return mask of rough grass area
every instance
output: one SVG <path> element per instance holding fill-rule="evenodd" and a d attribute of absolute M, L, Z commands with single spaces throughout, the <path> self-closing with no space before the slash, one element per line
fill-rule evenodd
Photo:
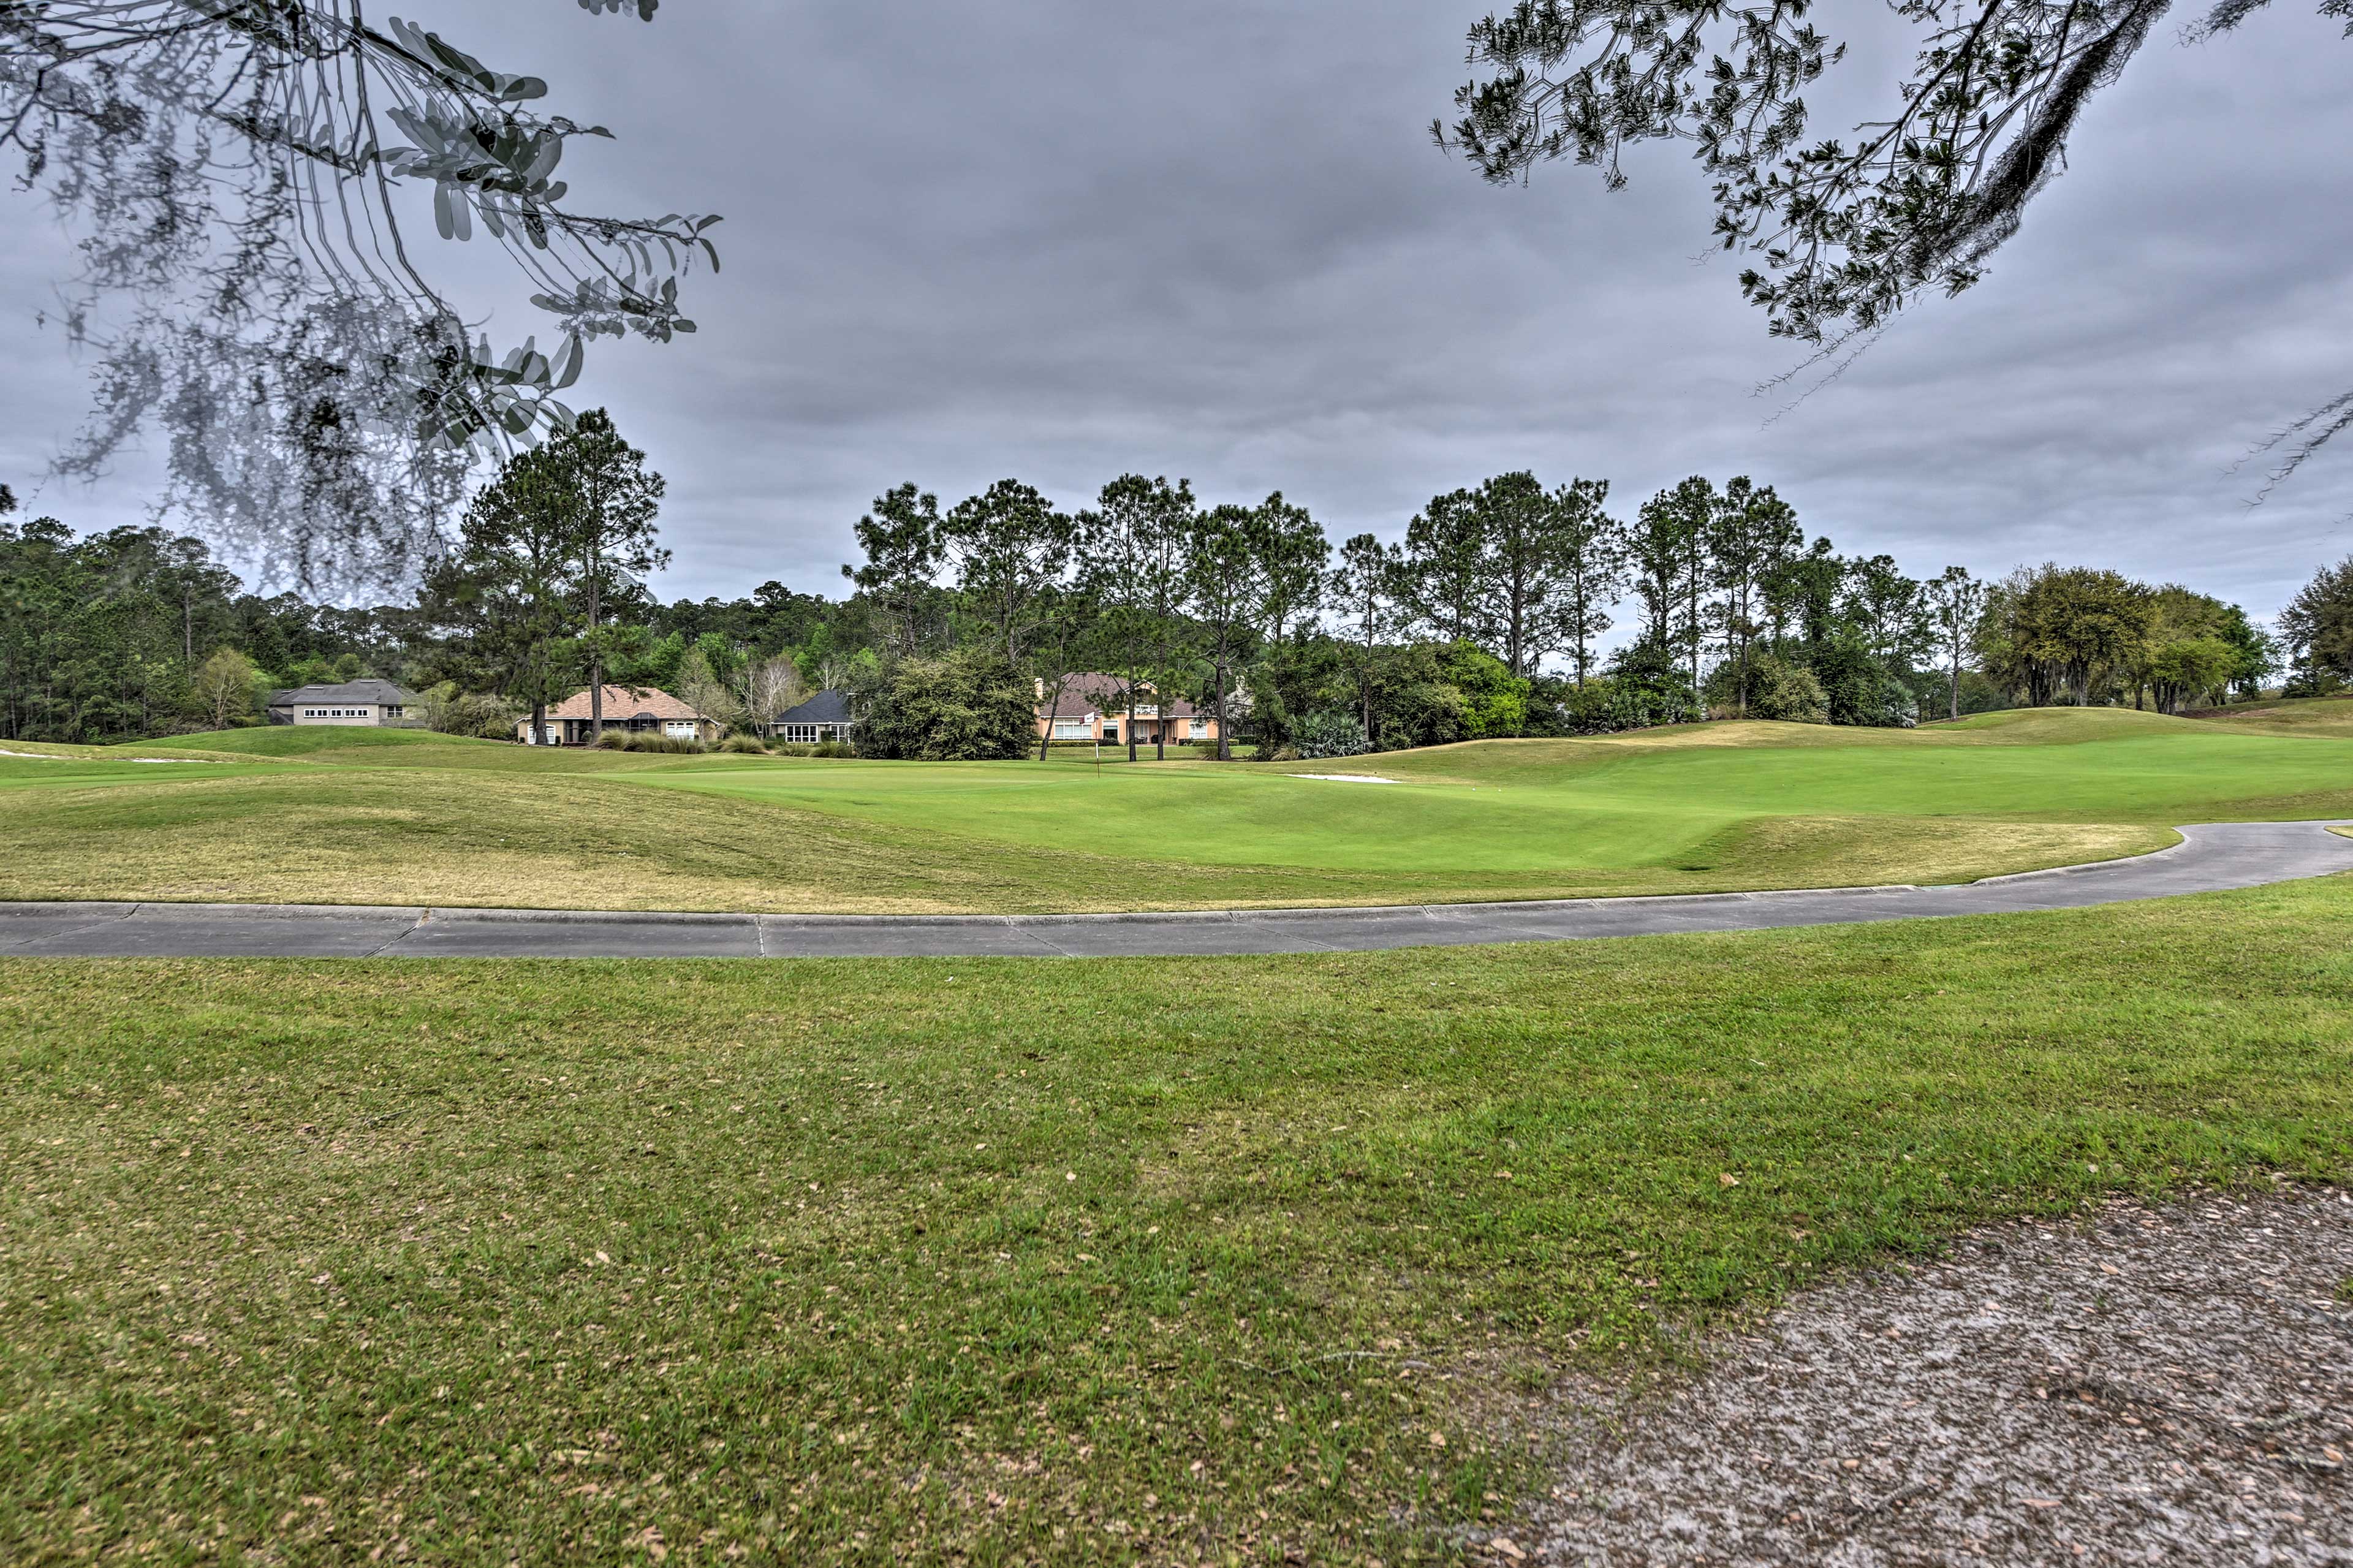
<path fill-rule="evenodd" d="M 0 1560 L 612 1562 L 1442 1561 L 1551 1479 L 1520 1420 L 1563 1368 L 1667 1357 L 1832 1266 L 1920 1251 L 1981 1220 L 2280 1173 L 2328 1182 L 2353 1173 L 2353 885 L 2327 882 L 2048 915 L 1619 942 L 1260 960 L 374 963 L 0 962 Z"/>
<path fill-rule="evenodd" d="M 858 912 L 1010 912 L 1404 902 L 1709 891 L 1883 882 L 1942 883 L 2147 851 L 2173 842 L 2172 826 L 2196 821 L 2353 816 L 2353 734 L 2265 732 L 2124 710 L 2048 710 L 1990 715 L 1911 733 L 1762 723 L 1705 724 L 1594 740 L 1481 742 L 1381 756 L 1382 785 L 1295 776 L 1316 764 L 1038 762 L 932 764 L 532 748 L 403 731 L 283 727 L 185 738 L 174 747 L 32 748 L 47 756 L 0 756 L 0 820 L 14 852 L 0 862 L 0 899 L 125 898 Z"/>
<path fill-rule="evenodd" d="M 0 868 L 0 899 L 114 899 L 781 911 L 836 910 L 878 912 L 1123 907 L 1119 889 L 1142 888 L 1166 905 L 1333 900 L 1331 879 L 1301 872 L 1154 865 L 1071 851 L 1004 846 L 763 804 L 615 785 L 597 776 L 430 769 L 350 768 L 181 778 L 170 788 L 50 784 L 30 813 L 25 797 L 0 795 L 19 832 Z"/>
<path fill-rule="evenodd" d="M 2287 700 L 2264 704 L 2205 710 L 2191 716 L 2199 721 L 2261 733 L 2332 734 L 2353 737 L 2353 698 Z"/>

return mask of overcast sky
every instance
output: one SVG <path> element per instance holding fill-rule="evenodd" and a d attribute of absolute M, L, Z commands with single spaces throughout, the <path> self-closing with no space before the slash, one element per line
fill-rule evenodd
<path fill-rule="evenodd" d="M 1479 0 L 1201 0 L 1174 7 L 1108 0 L 670 1 L 650 26 L 546 0 L 485 7 L 439 0 L 409 13 L 501 68 L 546 76 L 552 110 L 612 126 L 619 142 L 585 142 L 565 169 L 587 204 L 628 212 L 720 211 L 724 273 L 690 285 L 700 334 L 668 346 L 600 344 L 579 400 L 605 404 L 669 479 L 665 596 L 742 594 L 765 579 L 838 595 L 852 523 L 877 492 L 909 479 L 950 500 L 1009 474 L 1076 505 L 1120 471 L 1187 476 L 1208 499 L 1253 500 L 1279 488 L 1339 538 L 1365 529 L 1393 537 L 1427 497 L 1507 468 L 1607 478 L 1622 510 L 1690 472 L 1769 481 L 1841 550 L 1888 551 L 1916 575 L 1958 563 L 1985 574 L 2051 557 L 2189 583 L 2269 615 L 2320 563 L 2353 552 L 2353 441 L 2251 512 L 2261 468 L 2225 471 L 2268 431 L 2353 384 L 2353 247 L 2344 244 L 2353 201 L 2351 45 L 2306 6 L 2260 14 L 2235 37 L 2189 47 L 2162 33 L 2091 110 L 2058 180 L 1973 293 L 1923 304 L 1841 379 L 1781 416 L 1756 387 L 1794 362 L 1737 296 L 1736 263 L 1706 253 L 1707 192 L 1683 147 L 1647 151 L 1614 195 L 1587 171 L 1555 165 L 1525 188 L 1493 189 L 1431 147 L 1426 131 L 1464 74 L 1460 42 Z M 69 251 L 32 198 L 0 189 L 0 477 L 80 529 L 143 520 L 154 476 L 137 459 L 92 489 L 37 480 L 83 410 L 83 371 L 36 321 Z M 1867 35 L 1841 83 L 1818 99 L 1817 132 L 1839 134 L 1896 79 L 1884 11 L 1840 0 L 1816 19 Z M 539 325 L 512 289 L 480 300 L 502 345 Z"/>

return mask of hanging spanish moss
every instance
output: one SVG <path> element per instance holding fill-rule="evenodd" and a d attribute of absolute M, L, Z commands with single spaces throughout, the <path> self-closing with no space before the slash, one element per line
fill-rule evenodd
<path fill-rule="evenodd" d="M 55 465 L 63 475 L 94 476 L 143 432 L 163 437 L 168 480 L 158 502 L 269 580 L 326 595 L 383 588 L 408 581 L 440 550 L 445 526 L 475 466 L 569 423 L 561 395 L 580 374 L 587 342 L 630 333 L 662 342 L 694 327 L 679 308 L 679 283 L 700 258 L 716 268 L 708 216 L 628 219 L 574 214 L 556 168 L 573 140 L 611 133 L 533 110 L 547 84 L 491 68 L 441 37 L 400 21 L 369 22 L 357 0 L 0 0 L 0 147 L 21 156 L 22 183 L 47 198 L 77 237 L 79 262 L 61 313 L 68 338 L 91 353 L 95 395 L 89 422 Z M 470 330 L 433 281 L 402 222 L 406 187 L 429 199 L 440 240 L 488 239 L 506 250 L 549 322 L 547 352 L 533 338 L 501 351 Z M 583 10 L 652 16 L 654 0 L 581 0 Z"/>

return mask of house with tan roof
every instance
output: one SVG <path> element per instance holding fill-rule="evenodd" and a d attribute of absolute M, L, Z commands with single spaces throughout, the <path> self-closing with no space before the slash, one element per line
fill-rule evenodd
<path fill-rule="evenodd" d="M 1219 736 L 1216 718 L 1180 698 L 1163 702 L 1148 687 L 1138 689 L 1132 701 L 1126 685 L 1118 677 L 1102 672 L 1078 672 L 1067 677 L 1058 700 L 1051 701 L 1044 681 L 1036 681 L 1036 732 L 1055 742 L 1126 744 L 1132 734 L 1138 746 L 1166 742 L 1213 744 Z"/>
<path fill-rule="evenodd" d="M 724 727 L 665 690 L 606 684 L 602 689 L 603 728 L 608 732 L 660 734 L 669 738 L 716 742 Z M 533 720 L 527 714 L 516 723 L 516 738 L 525 743 L 590 745 L 596 743 L 589 691 L 584 690 L 547 709 L 548 736 L 543 741 L 533 734 Z"/>

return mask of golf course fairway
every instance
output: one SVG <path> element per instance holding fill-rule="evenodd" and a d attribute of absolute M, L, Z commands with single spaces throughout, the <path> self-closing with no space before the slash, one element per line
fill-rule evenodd
<path fill-rule="evenodd" d="M 1127 762 L 1058 752 L 1050 762 L 932 763 L 543 750 L 390 730 L 248 729 L 119 748 L 19 748 L 0 759 L 0 809 L 16 851 L 0 869 L 0 899 L 124 898 L 716 910 L 998 912 L 1432 901 L 1958 880 L 2162 848 L 2183 822 L 2353 816 L 2353 731 L 2328 703 L 2296 721 L 2288 704 L 2236 721 L 2102 710 L 2018 710 L 1910 731 L 1727 721 L 1586 739 L 1499 741 L 1313 763 Z"/>

